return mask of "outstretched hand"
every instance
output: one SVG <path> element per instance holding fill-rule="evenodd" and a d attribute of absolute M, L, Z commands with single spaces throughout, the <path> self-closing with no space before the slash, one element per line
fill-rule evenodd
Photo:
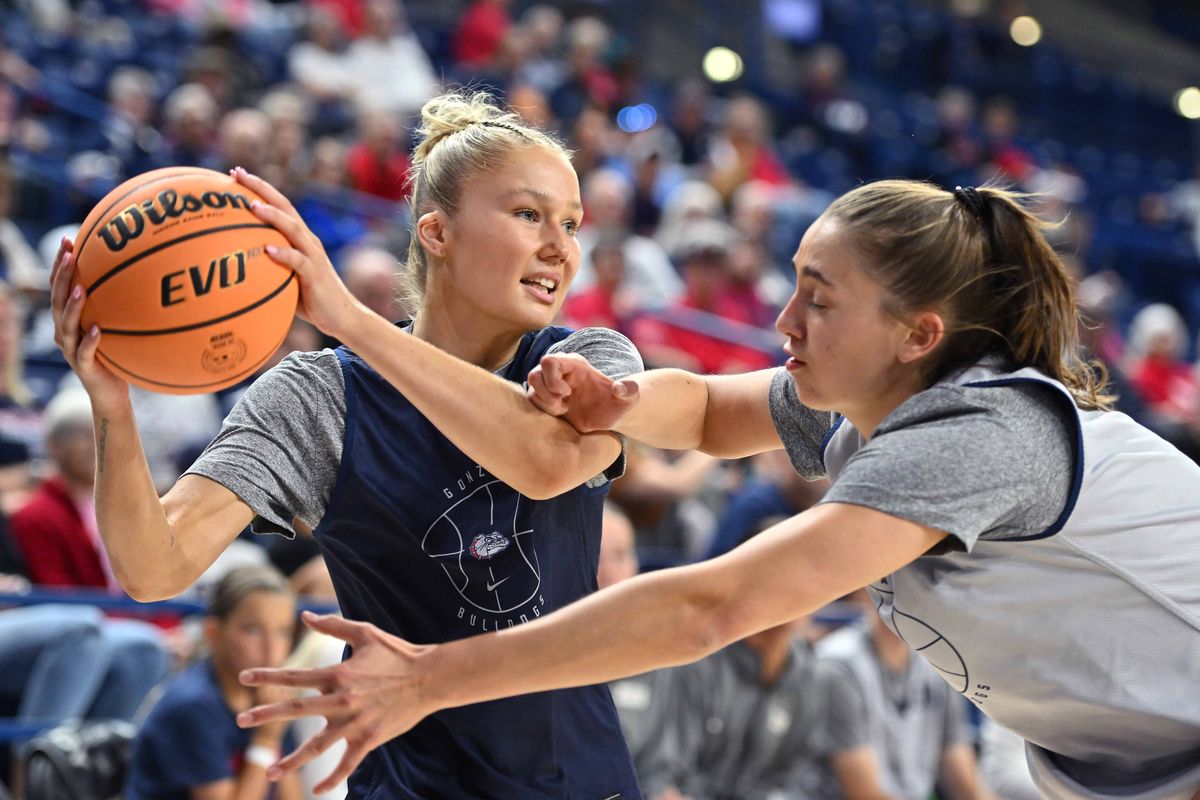
<path fill-rule="evenodd" d="M 614 381 L 595 368 L 581 354 L 547 354 L 529 374 L 527 396 L 534 406 L 549 414 L 562 417 L 581 433 L 617 429 L 620 420 L 637 403 L 639 396 L 637 383 L 627 379 Z"/>
<path fill-rule="evenodd" d="M 317 794 L 328 791 L 347 778 L 372 749 L 408 730 L 434 709 L 425 705 L 416 657 L 427 648 L 413 645 L 370 624 L 350 621 L 336 615 L 319 616 L 307 611 L 301 616 L 309 629 L 341 639 L 352 647 L 352 657 L 333 667 L 310 669 L 252 669 L 241 672 L 240 682 L 253 687 L 275 686 L 318 690 L 318 695 L 302 696 L 250 709 L 239 714 L 236 723 L 244 728 L 320 715 L 328 721 L 324 728 L 268 770 L 268 777 L 274 781 L 302 767 L 341 739 L 346 741 L 347 749 L 334 771 L 313 788 Z"/>
<path fill-rule="evenodd" d="M 268 257 L 294 271 L 300 283 L 299 314 L 326 334 L 344 340 L 346 330 L 357 315 L 371 313 L 355 299 L 336 272 L 320 240 L 307 226 L 291 202 L 271 184 L 238 166 L 229 172 L 232 177 L 258 195 L 262 202 L 251 203 L 251 209 L 262 221 L 271 225 L 286 237 L 291 247 L 266 246 Z"/>

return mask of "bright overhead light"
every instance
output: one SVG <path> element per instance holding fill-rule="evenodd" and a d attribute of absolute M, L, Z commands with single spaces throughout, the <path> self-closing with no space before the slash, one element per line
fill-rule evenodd
<path fill-rule="evenodd" d="M 1014 19 L 1010 25 L 1010 35 L 1014 42 L 1021 46 L 1028 47 L 1038 44 L 1042 37 L 1042 29 L 1040 23 L 1034 18 L 1030 16 L 1019 16 Z"/>
<path fill-rule="evenodd" d="M 733 81 L 740 77 L 743 71 L 743 61 L 739 54 L 729 48 L 720 46 L 710 49 L 704 56 L 702 65 L 704 73 L 709 80 L 718 83 Z"/>
<path fill-rule="evenodd" d="M 1182 116 L 1191 120 L 1195 120 L 1200 119 L 1200 88 L 1195 86 L 1191 86 L 1180 90 L 1176 94 L 1174 100 L 1176 111 Z"/>

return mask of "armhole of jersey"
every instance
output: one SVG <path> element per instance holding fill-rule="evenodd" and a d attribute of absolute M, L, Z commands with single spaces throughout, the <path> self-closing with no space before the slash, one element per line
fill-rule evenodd
<path fill-rule="evenodd" d="M 1061 403 L 1067 404 L 1074 435 L 1072 445 L 1072 478 L 1066 503 L 1061 513 L 1051 526 L 1039 533 L 1024 536 L 990 540 L 996 542 L 1015 542 L 1036 540 L 1052 536 L 1061 531 L 1072 514 L 1080 492 L 1084 470 L 1084 448 L 1081 423 L 1078 411 L 1073 401 L 1065 391 L 1048 382 L 1032 378 L 1007 378 L 995 380 L 966 383 L 964 386 L 981 388 L 1012 385 L 1025 383 L 1037 385 L 1052 390 Z"/>
<path fill-rule="evenodd" d="M 317 530 L 323 527 L 325 519 L 331 518 L 332 513 L 339 504 L 346 483 L 345 476 L 351 462 L 351 450 L 357 426 L 357 395 L 351 372 L 350 356 L 344 349 L 338 348 L 334 352 L 338 359 L 343 377 L 345 401 L 346 407 L 341 457 L 333 489 L 322 520 L 314 531 L 314 538 Z"/>
<path fill-rule="evenodd" d="M 819 458 L 822 469 L 827 473 L 828 468 L 825 462 L 825 455 L 827 448 L 833 437 L 843 423 L 845 417 L 839 414 L 829 430 L 823 438 L 819 448 Z"/>

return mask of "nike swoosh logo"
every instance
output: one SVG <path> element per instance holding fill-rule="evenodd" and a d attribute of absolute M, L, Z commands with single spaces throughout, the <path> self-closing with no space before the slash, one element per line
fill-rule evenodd
<path fill-rule="evenodd" d="M 493 591 L 500 585 L 509 579 L 511 575 L 493 583 L 489 581 L 486 585 L 486 590 L 489 592 Z"/>

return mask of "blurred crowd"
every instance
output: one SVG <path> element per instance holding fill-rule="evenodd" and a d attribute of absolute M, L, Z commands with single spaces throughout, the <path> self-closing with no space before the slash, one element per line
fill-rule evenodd
<path fill-rule="evenodd" d="M 632 338 L 648 364 L 713 373 L 747 371 L 781 363 L 773 320 L 793 289 L 792 248 L 835 195 L 857 182 L 896 175 L 971 186 L 995 178 L 1036 194 L 1037 210 L 1059 224 L 1047 233 L 1077 276 L 1085 344 L 1112 376 L 1122 408 L 1200 461 L 1200 170 L 1191 175 L 1195 152 L 1148 152 L 1143 141 L 1090 139 L 1059 112 L 1080 105 L 1074 83 L 1043 80 L 1036 91 L 1011 81 L 1012 71 L 1042 66 L 1003 34 L 1019 2 L 941 12 L 913 1 L 817 0 L 763 4 L 763 53 L 748 53 L 745 79 L 716 85 L 695 69 L 667 82 L 653 52 L 637 52 L 625 3 L 401 2 L 397 0 L 21 0 L 0 10 L 0 587 L 13 594 L 37 585 L 121 593 L 99 543 L 91 497 L 94 448 L 88 402 L 55 349 L 46 293 L 50 259 L 99 198 L 126 178 L 163 166 L 246 167 L 281 188 L 320 237 L 352 292 L 384 317 L 401 319 L 395 258 L 407 248 L 406 178 L 410 128 L 423 101 L 453 83 L 495 92 L 529 122 L 557 132 L 573 151 L 585 208 L 581 270 L 562 311 L 564 325 L 614 327 Z M 613 686 L 649 798 L 834 797 L 867 758 L 894 796 L 988 797 L 974 760 L 982 741 L 985 763 L 1018 763 L 1002 731 L 978 730 L 962 699 L 925 680 L 922 662 L 897 655 L 878 626 L 859 621 L 860 601 L 854 597 L 824 617 L 747 640 L 704 664 Z M 251 647 L 171 618 L 135 623 L 78 605 L 0 610 L 0 716 L 51 724 L 79 716 L 133 718 L 149 706 L 146 692 L 214 648 Z M 824 487 L 799 480 L 782 455 L 725 463 L 699 453 L 668 453 L 630 443 L 627 475 L 612 487 L 612 521 L 624 560 L 616 575 L 703 559 L 730 549 L 774 519 L 814 504 Z M 182 397 L 132 391 L 154 482 L 165 491 L 212 437 L 244 386 L 216 394 Z M 335 603 L 314 543 L 245 535 L 196 586 L 192 598 L 207 603 L 224 576 L 250 565 L 277 570 L 287 584 L 261 579 L 264 593 Z M 288 352 L 334 345 L 299 320 L 269 368 Z M 338 658 L 311 643 L 300 645 L 305 664 Z M 906 692 L 916 692 L 922 722 L 902 720 Z M 273 665 L 287 657 L 290 646 L 256 651 Z M 1066 75 L 1087 68 L 1045 53 Z M 1002 798 L 1022 796 L 997 781 L 990 790 Z M 867 735 L 878 728 L 898 732 L 885 742 Z M 925 749 L 904 750 L 904 729 Z M 866 651 L 883 660 L 864 672 Z M 700 18 L 722 4 L 701 3 Z"/>

